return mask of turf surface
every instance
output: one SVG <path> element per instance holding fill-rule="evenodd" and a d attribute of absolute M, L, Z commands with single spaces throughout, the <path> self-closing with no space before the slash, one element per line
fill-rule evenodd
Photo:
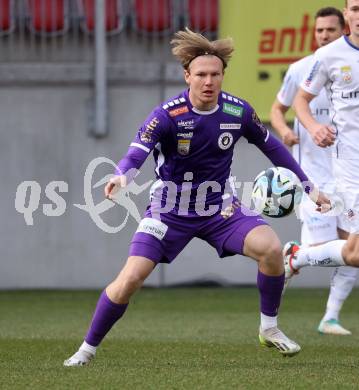
<path fill-rule="evenodd" d="M 77 349 L 87 329 L 99 292 L 87 291 L 26 291 L 0 292 L 0 389 L 264 389 L 359 389 L 359 291 L 355 289 L 345 304 L 341 318 L 344 325 L 353 331 L 353 336 L 320 336 L 316 331 L 327 297 L 327 290 L 289 289 L 283 300 L 279 326 L 302 346 L 302 352 L 294 358 L 284 358 L 274 350 L 260 347 L 257 340 L 258 320 L 258 294 L 255 288 L 185 288 L 179 289 L 144 289 L 135 296 L 124 318 L 114 328 L 99 350 L 94 361 L 87 367 L 64 368 L 61 363 Z"/>

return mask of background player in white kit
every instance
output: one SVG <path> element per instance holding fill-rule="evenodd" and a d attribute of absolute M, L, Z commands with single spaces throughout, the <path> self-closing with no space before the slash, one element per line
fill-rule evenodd
<path fill-rule="evenodd" d="M 304 79 L 294 102 L 296 113 L 301 122 L 308 130 L 316 144 L 322 147 L 326 147 L 335 144 L 335 154 L 332 161 L 334 176 L 336 180 L 336 189 L 340 194 L 344 202 L 344 211 L 339 216 L 338 226 L 342 231 L 350 233 L 347 240 L 335 240 L 319 246 L 300 249 L 293 244 L 288 243 L 285 258 L 286 277 L 290 278 L 299 268 L 306 266 L 334 266 L 351 265 L 359 268 L 359 0 L 347 0 L 345 4 L 344 15 L 350 29 L 350 36 L 344 36 L 320 49 L 315 53 L 313 65 Z M 309 103 L 320 91 L 325 86 L 334 111 L 331 126 L 321 124 L 316 121 L 311 113 Z"/>
<path fill-rule="evenodd" d="M 309 177 L 323 192 L 331 194 L 334 192 L 334 181 L 331 166 L 331 160 L 332 148 L 321 148 L 314 143 L 309 133 L 301 124 L 297 118 L 295 118 L 293 131 L 287 124 L 285 120 L 285 114 L 293 103 L 294 99 L 304 75 L 312 65 L 313 55 L 309 55 L 294 63 L 289 67 L 281 88 L 271 108 L 271 123 L 273 127 L 279 134 L 286 145 L 292 147 L 294 157 Z M 331 288 L 325 315 L 317 328 L 320 333 L 345 335 L 352 333 L 344 328 L 339 324 L 339 313 L 344 302 L 350 293 L 356 281 L 357 269 L 350 267 L 341 267 L 334 270 L 331 281 Z M 338 238 L 347 239 L 348 234 L 337 228 L 337 217 L 317 213 L 308 197 L 305 197 L 301 203 L 300 216 L 302 221 L 301 242 L 302 246 L 315 246 Z M 331 6 L 319 9 L 315 16 L 315 37 L 318 47 L 322 47 L 342 36 L 345 28 L 345 22 L 341 11 Z M 315 99 L 311 100 L 310 107 L 313 115 L 319 123 L 329 125 L 330 121 L 329 109 L 330 103 L 324 87 Z"/>

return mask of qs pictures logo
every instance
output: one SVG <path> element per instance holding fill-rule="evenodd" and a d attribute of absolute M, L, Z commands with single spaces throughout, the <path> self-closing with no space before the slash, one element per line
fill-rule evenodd
<path fill-rule="evenodd" d="M 113 175 L 108 175 L 93 184 L 92 182 L 96 169 L 103 164 L 111 165 L 111 168 L 116 168 L 116 164 L 110 159 L 103 157 L 98 157 L 91 161 L 87 167 L 84 176 L 84 204 L 73 204 L 73 206 L 87 213 L 98 228 L 107 233 L 117 233 L 124 228 L 131 215 L 139 224 L 141 217 L 133 197 L 138 195 L 144 191 L 152 184 L 153 180 L 148 181 L 142 185 L 138 185 L 133 181 L 123 189 L 118 190 L 112 200 L 104 199 L 96 204 L 93 197 L 93 189 L 104 186 Z M 24 216 L 26 225 L 30 226 L 34 226 L 34 212 L 39 208 L 42 188 L 36 180 L 22 182 L 18 185 L 15 198 L 15 209 Z M 63 181 L 52 181 L 45 187 L 45 195 L 52 203 L 43 204 L 42 209 L 44 215 L 49 216 L 61 216 L 66 212 L 67 206 L 65 199 L 59 193 L 67 193 L 69 187 L 67 183 Z M 102 218 L 102 214 L 116 206 L 117 204 L 126 210 L 126 214 L 122 222 L 117 226 L 111 226 Z"/>

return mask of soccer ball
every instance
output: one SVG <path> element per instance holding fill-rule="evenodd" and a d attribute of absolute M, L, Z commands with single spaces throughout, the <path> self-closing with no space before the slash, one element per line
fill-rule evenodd
<path fill-rule="evenodd" d="M 254 208 L 257 212 L 262 213 L 268 217 L 277 218 L 283 217 L 290 214 L 293 210 L 295 206 L 299 204 L 303 195 L 303 191 L 301 183 L 297 176 L 291 170 L 281 167 L 272 167 L 261 172 L 255 179 L 253 184 L 252 197 Z"/>

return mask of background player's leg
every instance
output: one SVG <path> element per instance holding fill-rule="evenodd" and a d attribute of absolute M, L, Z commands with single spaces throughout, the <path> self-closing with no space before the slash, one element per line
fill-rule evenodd
<path fill-rule="evenodd" d="M 345 211 L 338 216 L 338 226 L 341 228 L 338 233 L 350 232 L 349 237 L 341 236 L 342 240 L 335 240 L 315 247 L 303 248 L 292 250 L 289 244 L 288 247 L 289 252 L 286 255 L 286 259 L 290 259 L 285 262 L 291 264 L 295 271 L 306 266 L 340 266 L 347 265 L 359 268 L 359 196 L 357 188 L 357 181 L 353 187 L 353 172 L 351 167 L 344 166 L 342 170 L 337 170 L 342 177 L 348 170 L 350 173 L 350 177 L 341 182 L 339 188 L 343 202 Z M 291 278 L 292 274 L 286 266 L 286 277 Z M 335 160 L 335 164 L 342 164 L 347 160 Z"/>
<path fill-rule="evenodd" d="M 318 327 L 318 331 L 323 334 L 351 335 L 351 332 L 340 325 L 339 320 L 339 316 L 342 306 L 352 290 L 355 284 L 357 276 L 357 269 L 352 267 L 339 267 L 334 270 L 332 275 L 330 291 L 326 306 L 326 311 Z M 350 233 L 338 228 L 338 234 L 340 239 L 347 239 Z"/>
<path fill-rule="evenodd" d="M 346 264 L 355 267 L 359 267 L 359 234 L 357 233 L 355 234 L 350 234 L 347 240 L 346 244 L 343 248 L 343 250 L 342 254 Z"/>
<path fill-rule="evenodd" d="M 79 350 L 70 358 L 63 363 L 67 366 L 83 365 L 88 363 L 95 354 L 96 349 L 106 335 L 112 327 L 123 315 L 127 308 L 129 300 L 133 293 L 141 287 L 144 281 L 150 274 L 155 267 L 156 263 L 147 258 L 139 256 L 130 256 L 127 261 L 124 267 L 118 276 L 102 293 L 98 301 L 95 312 L 93 316 L 92 321 L 84 341 Z"/>
<path fill-rule="evenodd" d="M 333 270 L 331 280 L 330 293 L 326 305 L 326 311 L 318 326 L 318 331 L 322 334 L 326 334 L 347 335 L 352 333 L 340 325 L 339 320 L 339 314 L 345 300 L 350 293 L 355 283 L 357 272 L 355 268 L 347 267 L 338 267 Z M 337 227 L 339 221 L 336 216 L 330 216 L 319 214 L 314 211 L 314 204 L 309 204 L 304 201 L 301 205 L 302 232 L 301 237 L 301 246 L 304 247 L 318 246 L 327 242 L 339 239 L 343 240 L 347 240 L 349 233 Z"/>
<path fill-rule="evenodd" d="M 291 243 L 287 243 L 285 247 L 287 247 L 289 252 L 285 255 L 292 257 L 290 262 L 291 266 L 294 270 L 298 270 L 303 267 L 310 266 L 335 267 L 346 265 L 346 262 L 343 257 L 344 253 L 343 251 L 345 246 L 347 242 L 346 240 L 334 240 L 321 245 L 310 247 L 302 247 L 298 250 L 297 246 L 295 247 L 296 251 L 292 248 Z M 289 275 L 290 278 L 293 275 Z"/>
<path fill-rule="evenodd" d="M 348 335 L 352 333 L 341 326 L 339 322 L 339 314 L 344 302 L 349 295 L 356 281 L 357 275 L 357 268 L 349 267 L 340 267 L 335 269 L 332 278 L 330 292 L 326 307 L 326 312 L 318 327 L 318 332 L 326 334 Z"/>
<path fill-rule="evenodd" d="M 291 265 L 296 271 L 305 266 L 315 266 L 328 267 L 343 266 L 347 265 L 355 267 L 359 267 L 359 234 L 350 234 L 347 240 L 336 240 L 314 247 L 305 247 L 285 255 L 292 257 Z M 288 243 L 288 249 L 290 243 Z M 293 275 L 289 275 L 290 278 Z"/>

